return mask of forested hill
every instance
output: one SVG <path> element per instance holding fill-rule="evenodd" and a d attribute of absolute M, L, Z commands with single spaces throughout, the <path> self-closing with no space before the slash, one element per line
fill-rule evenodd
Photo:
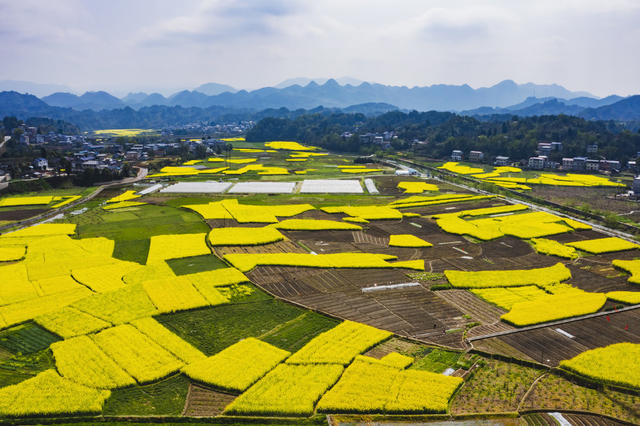
<path fill-rule="evenodd" d="M 640 133 L 626 130 L 614 121 L 588 121 L 581 118 L 562 115 L 529 117 L 494 116 L 492 120 L 480 121 L 475 118 L 444 112 L 405 113 L 396 111 L 368 118 L 360 114 L 308 114 L 293 118 L 264 118 L 247 135 L 248 141 L 295 140 L 337 151 L 356 152 L 369 152 L 377 148 L 361 144 L 359 135 L 372 132 L 394 131 L 398 138 L 392 145 L 398 149 L 407 149 L 415 139 L 428 142 L 419 146 L 423 154 L 437 158 L 448 157 L 453 149 L 470 150 L 480 150 L 490 156 L 505 155 L 517 160 L 534 155 L 539 141 L 561 141 L 564 145 L 563 153 L 555 153 L 552 159 L 559 161 L 562 156 L 574 156 L 585 155 L 587 145 L 597 144 L 599 148 L 598 155 L 610 159 L 626 160 L 635 157 L 640 150 Z M 352 137 L 341 137 L 344 132 L 354 133 Z"/>

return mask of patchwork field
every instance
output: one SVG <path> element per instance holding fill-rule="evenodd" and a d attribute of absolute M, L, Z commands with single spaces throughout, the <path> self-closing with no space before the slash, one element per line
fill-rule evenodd
<path fill-rule="evenodd" d="M 229 158 L 214 157 L 159 171 L 152 179 L 178 190 L 139 194 L 135 188 L 111 189 L 85 205 L 84 213 L 0 235 L 0 416 L 17 420 L 32 416 L 46 424 L 48 417 L 155 416 L 171 421 L 203 416 L 231 423 L 233 417 L 274 417 L 284 422 L 323 421 L 325 415 L 406 419 L 410 415 L 426 421 L 432 416 L 475 418 L 483 413 L 521 413 L 532 424 L 547 417 L 532 417 L 531 410 L 571 410 L 570 397 L 579 402 L 578 416 L 602 415 L 635 423 L 640 392 L 636 378 L 625 380 L 620 359 L 637 360 L 640 331 L 638 244 L 606 234 L 574 219 L 512 203 L 496 196 L 473 193 L 439 181 L 394 175 L 386 169 L 285 143 L 266 145 L 239 142 Z M 310 180 L 342 178 L 343 185 L 328 189 L 325 182 L 305 186 L 296 165 L 308 162 L 322 172 L 307 171 Z M 618 393 L 625 404 L 608 404 Z"/>

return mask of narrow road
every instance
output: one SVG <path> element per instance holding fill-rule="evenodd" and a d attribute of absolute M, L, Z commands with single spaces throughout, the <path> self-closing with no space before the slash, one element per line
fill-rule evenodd
<path fill-rule="evenodd" d="M 612 229 L 596 223 L 579 218 L 536 204 L 518 199 L 513 198 L 499 193 L 499 196 L 513 204 L 522 204 L 527 206 L 533 210 L 541 211 L 568 218 L 589 225 L 594 229 L 606 235 L 621 238 L 634 243 L 638 243 L 637 239 L 632 235 L 622 231 Z M 479 194 L 488 195 L 497 195 L 490 192 L 485 191 L 457 182 L 447 182 L 449 183 Z M 407 166 L 392 160 L 384 160 L 388 163 L 400 168 L 406 168 Z M 442 180 L 437 177 L 432 176 L 433 179 Z"/>
<path fill-rule="evenodd" d="M 482 335 L 468 338 L 470 342 L 474 341 L 524 332 L 537 329 L 551 327 L 581 320 L 609 315 L 614 315 L 623 312 L 640 308 L 640 304 L 618 309 L 614 311 L 606 311 L 583 315 L 556 321 L 548 322 L 525 327 Z"/>
<path fill-rule="evenodd" d="M 21 221 L 8 224 L 0 227 L 0 232 L 6 229 L 12 228 L 21 229 L 43 221 L 51 218 L 61 213 L 88 201 L 94 198 L 101 193 L 104 189 L 115 186 L 131 184 L 139 181 L 145 178 L 148 173 L 148 169 L 146 168 L 139 167 L 137 175 L 135 177 L 131 177 L 116 181 L 102 183 L 90 194 L 82 198 L 60 208 L 45 212 L 41 214 Z"/>

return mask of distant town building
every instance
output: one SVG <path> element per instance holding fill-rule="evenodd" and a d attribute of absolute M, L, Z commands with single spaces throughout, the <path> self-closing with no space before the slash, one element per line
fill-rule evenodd
<path fill-rule="evenodd" d="M 48 162 L 46 158 L 44 158 L 40 157 L 33 160 L 33 167 L 36 169 L 42 170 L 46 170 L 48 167 Z"/>
<path fill-rule="evenodd" d="M 563 170 L 573 170 L 573 158 L 568 158 L 568 157 L 566 158 L 562 158 L 562 166 Z"/>
<path fill-rule="evenodd" d="M 531 169 L 540 170 L 545 168 L 547 160 L 547 156 L 537 156 L 535 157 L 530 157 L 528 161 L 528 167 Z"/>
<path fill-rule="evenodd" d="M 593 144 L 591 145 L 587 145 L 586 150 L 587 154 L 594 154 L 598 152 L 598 146 L 597 144 Z"/>
<path fill-rule="evenodd" d="M 469 154 L 469 161 L 476 162 L 481 161 L 484 159 L 484 155 L 482 151 L 470 151 Z"/>
<path fill-rule="evenodd" d="M 587 159 L 585 164 L 586 166 L 586 170 L 591 172 L 595 172 L 599 171 L 600 167 L 600 160 L 591 159 Z"/>
<path fill-rule="evenodd" d="M 453 150 L 451 156 L 451 160 L 454 161 L 462 161 L 463 157 L 463 154 L 461 150 Z"/>
<path fill-rule="evenodd" d="M 563 146 L 562 142 L 553 141 L 555 142 L 551 142 L 552 150 L 553 151 L 561 152 L 563 150 Z"/>
<path fill-rule="evenodd" d="M 634 195 L 640 195 L 640 176 L 636 176 L 634 179 L 632 184 L 632 188 Z"/>
<path fill-rule="evenodd" d="M 599 160 L 600 166 L 600 170 L 617 171 L 621 170 L 621 165 L 620 161 L 616 160 Z"/>
<path fill-rule="evenodd" d="M 587 159 L 586 157 L 574 157 L 573 160 L 573 170 L 580 171 L 582 171 L 586 169 L 586 165 Z"/>
<path fill-rule="evenodd" d="M 551 153 L 552 149 L 552 147 L 551 143 L 544 142 L 540 142 L 539 144 L 538 142 L 538 148 L 537 150 L 540 155 L 547 156 Z"/>
<path fill-rule="evenodd" d="M 509 157 L 503 156 L 498 156 L 495 158 L 494 165 L 499 166 L 508 166 L 510 161 Z"/>

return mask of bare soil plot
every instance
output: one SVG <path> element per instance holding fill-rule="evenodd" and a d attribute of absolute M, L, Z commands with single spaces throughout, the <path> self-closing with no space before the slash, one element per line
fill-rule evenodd
<path fill-rule="evenodd" d="M 279 242 L 261 245 L 251 246 L 217 246 L 213 248 L 215 254 L 220 258 L 224 257 L 224 255 L 232 253 L 281 253 L 285 252 L 298 253 L 306 253 L 307 251 L 291 241 L 279 241 Z"/>
<path fill-rule="evenodd" d="M 394 337 L 376 346 L 364 354 L 374 358 L 379 359 L 393 352 L 402 353 L 414 353 L 422 347 L 415 343 L 402 339 Z"/>
<path fill-rule="evenodd" d="M 631 286 L 627 282 L 628 274 L 624 274 L 614 269 L 610 262 L 604 265 L 593 264 L 582 259 L 574 264 L 566 264 L 571 271 L 572 278 L 566 282 L 574 286 L 590 292 L 604 292 L 624 290 L 631 290 Z"/>
<path fill-rule="evenodd" d="M 561 413 L 565 420 L 569 421 L 572 425 L 581 426 L 621 426 L 625 424 L 621 422 L 615 421 L 609 418 L 605 418 L 601 416 L 593 415 L 579 414 L 565 413 Z"/>
<path fill-rule="evenodd" d="M 16 210 L 0 209 L 0 221 L 17 221 L 26 219 L 32 217 L 36 216 L 45 212 L 50 211 L 50 209 L 22 209 Z"/>
<path fill-rule="evenodd" d="M 507 312 L 506 311 L 494 305 L 488 303 L 466 290 L 454 289 L 449 290 L 440 290 L 433 292 L 444 300 L 457 307 L 464 312 L 483 324 L 492 324 L 500 321 L 500 316 Z"/>
<path fill-rule="evenodd" d="M 536 329 L 488 339 L 486 340 L 498 340 L 509 345 L 537 361 L 553 366 L 558 365 L 559 361 L 571 358 L 587 350 L 616 343 L 625 342 L 640 343 L 640 309 L 621 312 L 613 312 L 609 315 L 571 322 L 564 324 Z M 473 346 L 481 346 L 484 341 L 475 341 Z M 568 337 L 566 333 L 572 336 Z"/>
<path fill-rule="evenodd" d="M 237 396 L 215 391 L 202 385 L 192 383 L 190 385 L 183 413 L 184 416 L 203 417 L 212 417 L 220 415 L 224 410 Z"/>
<path fill-rule="evenodd" d="M 388 285 L 411 282 L 409 278 L 399 270 L 385 269 L 326 269 L 279 267 L 257 267 L 248 274 L 253 282 L 274 295 L 322 312 L 342 318 L 360 322 L 391 331 L 403 336 L 412 337 L 425 341 L 439 343 L 459 348 L 463 348 L 461 331 L 470 320 L 464 317 L 460 311 L 422 286 L 401 288 L 365 293 L 360 289 L 380 285 Z M 450 332 L 459 328 L 460 332 Z"/>
<path fill-rule="evenodd" d="M 450 184 L 432 179 L 424 179 L 414 176 L 392 176 L 379 176 L 374 178 L 377 187 L 381 194 L 388 195 L 404 195 L 404 190 L 396 187 L 399 182 L 423 182 L 437 185 L 441 192 L 446 191 L 453 191 L 465 193 L 469 191 L 462 190 L 462 188 L 456 187 Z M 427 191 L 421 194 L 406 194 L 409 195 L 429 195 L 431 191 Z"/>

